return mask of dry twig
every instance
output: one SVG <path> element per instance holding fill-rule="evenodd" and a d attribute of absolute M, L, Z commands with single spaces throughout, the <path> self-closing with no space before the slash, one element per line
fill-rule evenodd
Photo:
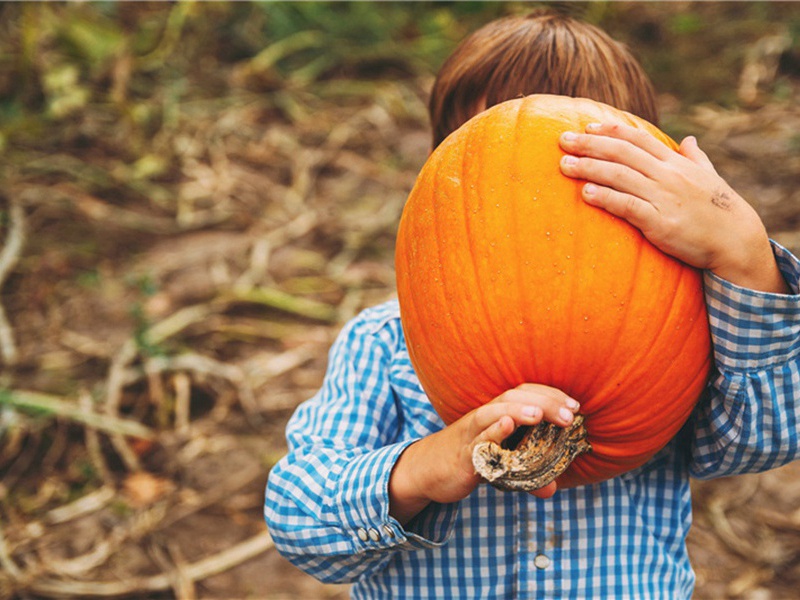
<path fill-rule="evenodd" d="M 247 290 L 234 290 L 228 299 L 232 301 L 245 302 L 263 305 L 303 317 L 324 322 L 333 323 L 338 320 L 337 310 L 330 305 L 306 298 L 291 295 L 276 288 L 258 287 Z"/>
<path fill-rule="evenodd" d="M 9 209 L 9 225 L 5 244 L 0 254 L 0 289 L 20 258 L 25 239 L 25 214 L 21 204 L 15 197 L 11 196 L 8 201 Z M 15 365 L 18 359 L 18 350 L 14 338 L 13 330 L 2 304 L 0 302 L 0 353 L 6 365 Z"/>
<path fill-rule="evenodd" d="M 2 520 L 0 520 L 0 564 L 7 573 L 13 578 L 21 578 L 22 572 L 11 556 L 9 551 L 4 533 Z"/>
<path fill-rule="evenodd" d="M 115 597 L 144 592 L 153 592 L 172 588 L 172 574 L 158 575 L 115 582 L 97 582 L 56 579 L 49 577 L 39 578 L 25 586 L 25 590 L 48 597 L 62 597 L 66 595 L 82 597 Z M 184 567 L 183 575 L 188 581 L 197 582 L 228 570 L 272 548 L 275 545 L 267 532 L 262 532 L 228 549 Z"/>
<path fill-rule="evenodd" d="M 135 361 L 139 354 L 137 339 L 130 339 L 125 342 L 112 361 L 107 378 L 106 385 L 105 412 L 111 416 L 116 416 L 119 411 L 123 390 L 129 379 L 128 367 Z M 204 320 L 210 314 L 214 312 L 214 307 L 206 304 L 184 308 L 174 313 L 168 317 L 152 326 L 142 334 L 142 339 L 148 344 L 155 346 L 194 323 Z M 138 458 L 123 436 L 114 433 L 111 437 L 112 443 L 129 470 L 139 470 L 140 466 Z"/>
<path fill-rule="evenodd" d="M 0 394 L 0 405 L 7 405 L 17 409 L 41 411 L 75 422 L 83 424 L 112 435 L 136 437 L 149 440 L 155 438 L 152 430 L 138 422 L 109 415 L 102 415 L 82 409 L 78 403 L 56 396 L 33 391 L 19 390 L 2 390 Z"/>
<path fill-rule="evenodd" d="M 87 450 L 93 466 L 104 482 L 110 482 L 110 474 L 107 463 L 103 455 L 99 437 L 96 428 L 87 425 L 85 433 Z M 79 394 L 79 405 L 82 411 L 88 414 L 94 412 L 94 403 L 91 396 L 88 391 L 84 389 Z"/>

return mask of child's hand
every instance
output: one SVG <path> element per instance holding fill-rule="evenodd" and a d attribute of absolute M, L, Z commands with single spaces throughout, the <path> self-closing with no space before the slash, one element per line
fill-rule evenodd
<path fill-rule="evenodd" d="M 571 424 L 574 414 L 580 407 L 579 403 L 556 388 L 536 384 L 523 384 L 502 394 L 490 402 L 470 412 L 444 429 L 409 446 L 399 458 L 391 474 L 389 488 L 392 517 L 405 524 L 431 502 L 448 503 L 459 501 L 469 495 L 481 481 L 473 468 L 472 451 L 476 444 L 485 441 L 493 441 L 499 444 L 519 426 L 537 424 L 543 420 L 562 426 Z M 556 492 L 556 484 L 552 483 L 533 494 L 548 498 Z"/>
<path fill-rule="evenodd" d="M 582 189 L 583 200 L 626 220 L 641 230 L 648 240 L 663 251 L 695 267 L 710 270 L 720 277 L 743 287 L 769 292 L 788 293 L 788 289 L 777 267 L 765 229 L 756 211 L 717 174 L 711 162 L 692 137 L 685 138 L 676 153 L 645 131 L 621 124 L 593 124 L 586 127 L 586 134 L 568 132 L 562 135 L 560 145 L 567 154 L 561 161 L 561 170 L 567 176 L 588 180 Z"/>

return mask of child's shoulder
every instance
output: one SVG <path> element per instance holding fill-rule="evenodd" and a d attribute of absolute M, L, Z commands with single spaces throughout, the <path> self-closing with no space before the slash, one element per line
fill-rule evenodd
<path fill-rule="evenodd" d="M 365 309 L 346 324 L 339 338 L 354 341 L 383 346 L 392 353 L 403 350 L 405 343 L 401 326 L 399 305 L 397 300 L 392 300 Z"/>
<path fill-rule="evenodd" d="M 398 300 L 394 299 L 375 306 L 369 307 L 365 309 L 350 322 L 355 326 L 360 327 L 367 332 L 377 333 L 382 329 L 387 327 L 396 328 L 400 328 L 400 312 Z"/>

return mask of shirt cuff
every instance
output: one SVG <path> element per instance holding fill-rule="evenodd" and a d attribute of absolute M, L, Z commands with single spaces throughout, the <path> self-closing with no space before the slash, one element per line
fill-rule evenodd
<path fill-rule="evenodd" d="M 705 292 L 711 333 L 717 365 L 723 370 L 756 370 L 784 363 L 795 357 L 800 351 L 800 261 L 785 248 L 772 241 L 773 250 L 779 269 L 792 293 L 787 295 L 756 291 L 738 286 L 708 271 L 704 273 Z"/>
<path fill-rule="evenodd" d="M 405 528 L 395 519 L 389 515 L 389 499 L 388 484 L 391 471 L 400 455 L 414 440 L 408 440 L 401 443 L 390 445 L 354 458 L 345 467 L 340 476 L 340 488 L 335 497 L 336 509 L 341 518 L 343 527 L 350 535 L 356 551 L 370 551 L 400 546 L 409 549 L 423 549 L 441 546 L 446 542 L 452 531 L 458 511 L 457 504 L 442 504 L 432 503 Z"/>

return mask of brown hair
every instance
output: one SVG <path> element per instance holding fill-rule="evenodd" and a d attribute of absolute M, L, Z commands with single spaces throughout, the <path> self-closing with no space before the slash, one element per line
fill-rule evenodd
<path fill-rule="evenodd" d="M 635 114 L 658 125 L 654 88 L 642 68 L 626 48 L 598 28 L 565 15 L 545 10 L 522 16 L 512 16 L 493 21 L 469 35 L 448 58 L 440 70 L 433 87 L 429 104 L 434 149 L 448 135 L 481 110 L 507 100 L 535 93 L 545 93 L 589 98 Z"/>

